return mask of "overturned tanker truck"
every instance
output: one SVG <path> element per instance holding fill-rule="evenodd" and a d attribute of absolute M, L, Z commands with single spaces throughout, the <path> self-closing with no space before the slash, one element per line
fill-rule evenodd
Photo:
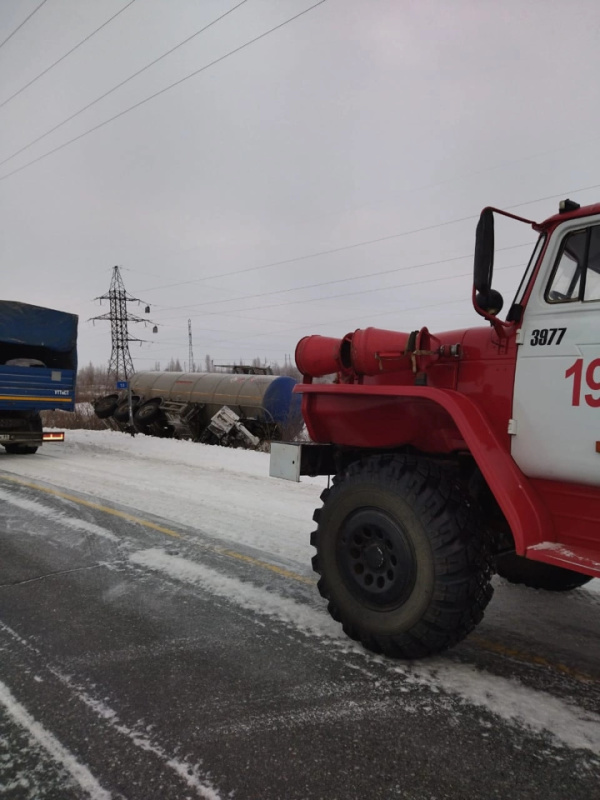
<path fill-rule="evenodd" d="M 140 372 L 130 376 L 129 391 L 107 395 L 98 399 L 94 405 L 96 416 L 105 420 L 109 428 L 133 433 L 137 432 L 164 438 L 189 439 L 193 441 L 227 446 L 257 448 L 264 442 L 293 436 L 302 428 L 301 398 L 292 392 L 298 381 L 287 376 L 210 373 L 156 372 Z"/>

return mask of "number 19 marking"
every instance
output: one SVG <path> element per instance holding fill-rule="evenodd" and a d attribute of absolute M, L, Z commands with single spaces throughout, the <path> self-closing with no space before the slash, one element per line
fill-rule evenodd
<path fill-rule="evenodd" d="M 572 406 L 579 406 L 581 401 L 581 393 L 584 358 L 579 358 L 575 362 L 565 373 L 565 378 L 573 377 Z M 591 361 L 588 365 L 585 371 L 585 378 L 587 387 L 591 390 L 596 392 L 600 391 L 600 381 L 595 376 L 596 369 L 600 369 L 600 357 Z M 585 394 L 584 398 L 587 405 L 596 408 L 600 407 L 600 397 L 595 397 L 591 394 Z"/>

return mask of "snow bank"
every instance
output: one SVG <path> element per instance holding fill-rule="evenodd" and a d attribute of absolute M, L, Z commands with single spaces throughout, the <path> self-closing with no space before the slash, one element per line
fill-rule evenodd
<path fill-rule="evenodd" d="M 123 504 L 143 514 L 156 515 L 232 544 L 247 545 L 308 569 L 312 552 L 309 542 L 313 510 L 320 505 L 319 497 L 327 478 L 304 479 L 300 484 L 269 478 L 269 455 L 263 453 L 198 444 L 185 441 L 165 440 L 110 431 L 67 431 L 65 445 L 46 445 L 34 456 L 4 456 L 0 451 L 0 468 L 32 480 L 46 480 L 68 491 L 87 493 L 111 503 Z"/>

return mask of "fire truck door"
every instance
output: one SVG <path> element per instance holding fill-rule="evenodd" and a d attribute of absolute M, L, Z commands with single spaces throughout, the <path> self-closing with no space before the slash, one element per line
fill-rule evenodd
<path fill-rule="evenodd" d="M 511 453 L 526 476 L 600 485 L 600 227 L 598 218 L 594 218 L 595 224 L 574 220 L 563 225 L 561 234 L 547 251 L 523 317 L 518 346 L 512 417 L 509 430 L 512 434 Z"/>

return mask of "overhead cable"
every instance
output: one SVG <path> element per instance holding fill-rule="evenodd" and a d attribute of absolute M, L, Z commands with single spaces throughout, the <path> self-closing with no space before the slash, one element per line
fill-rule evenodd
<path fill-rule="evenodd" d="M 472 251 L 463 255 L 409 265 L 363 274 L 325 281 L 317 283 L 243 296 L 226 298 L 222 300 L 205 301 L 201 303 L 179 306 L 158 306 L 158 311 L 167 310 L 183 310 L 188 311 L 209 305 L 240 302 L 246 300 L 259 298 L 316 288 L 353 281 L 369 279 L 403 271 L 438 265 L 473 257 Z M 517 249 L 522 247 L 529 246 L 529 242 L 500 248 L 496 248 L 495 252 Z M 209 287 L 222 289 L 224 287 Z"/>
<path fill-rule="evenodd" d="M 47 0 L 42 0 L 42 1 L 9 35 L 0 44 L 0 48 L 2 48 L 21 28 L 25 25 L 27 21 L 31 19 L 38 10 L 44 5 Z"/>
<path fill-rule="evenodd" d="M 468 221 L 479 219 L 479 214 L 471 214 L 471 215 L 458 218 L 444 222 L 417 228 L 373 239 L 360 241 L 345 245 L 273 262 L 223 273 L 217 273 L 185 281 L 144 288 L 145 293 L 152 291 L 181 286 L 213 279 L 228 277 L 269 268 L 293 263 L 335 253 L 349 250 L 415 234 L 425 232 Z M 569 194 L 600 188 L 600 184 L 589 186 L 563 191 L 557 194 L 538 198 L 504 207 L 504 210 L 510 210 L 522 206 L 557 198 L 562 198 Z"/>
<path fill-rule="evenodd" d="M 0 108 L 2 108 L 45 75 L 74 52 L 125 11 L 129 7 L 137 0 L 131 0 L 127 4 L 86 37 L 79 42 L 66 53 L 46 68 L 36 76 L 7 98 L 0 103 Z"/>
<path fill-rule="evenodd" d="M 0 162 L 0 166 L 6 163 L 45 138 L 95 105 L 162 60 L 233 12 L 248 0 L 242 0 L 238 4 L 209 23 L 137 71 L 59 123 L 28 143 Z"/>
<path fill-rule="evenodd" d="M 447 280 L 453 280 L 462 277 L 466 277 L 472 274 L 472 271 L 441 277 L 439 276 L 422 280 L 389 286 L 383 286 L 370 289 L 364 289 L 331 295 L 327 295 L 322 297 L 287 301 L 283 302 L 238 309 L 230 310 L 226 312 L 218 311 L 204 312 L 197 314 L 190 314 L 192 318 L 210 316 L 239 316 L 239 312 L 258 310 L 262 311 L 268 309 L 276 308 L 293 305 L 299 305 L 309 303 L 313 304 L 319 302 L 359 295 L 371 294 L 376 292 L 387 291 L 394 289 L 404 288 L 408 289 L 414 287 Z M 524 266 L 521 263 L 496 268 L 497 272 Z M 172 319 L 174 318 L 168 317 L 165 319 Z"/>
<path fill-rule="evenodd" d="M 228 52 L 198 69 L 118 113 L 58 146 L 17 168 L 1 176 L 0 182 L 20 172 L 38 162 L 76 142 L 167 92 L 224 60 L 246 48 L 325 3 L 328 0 L 318 0 L 320 1 L 270 29 Z M 16 152 L 5 161 L 17 155 Z"/>

